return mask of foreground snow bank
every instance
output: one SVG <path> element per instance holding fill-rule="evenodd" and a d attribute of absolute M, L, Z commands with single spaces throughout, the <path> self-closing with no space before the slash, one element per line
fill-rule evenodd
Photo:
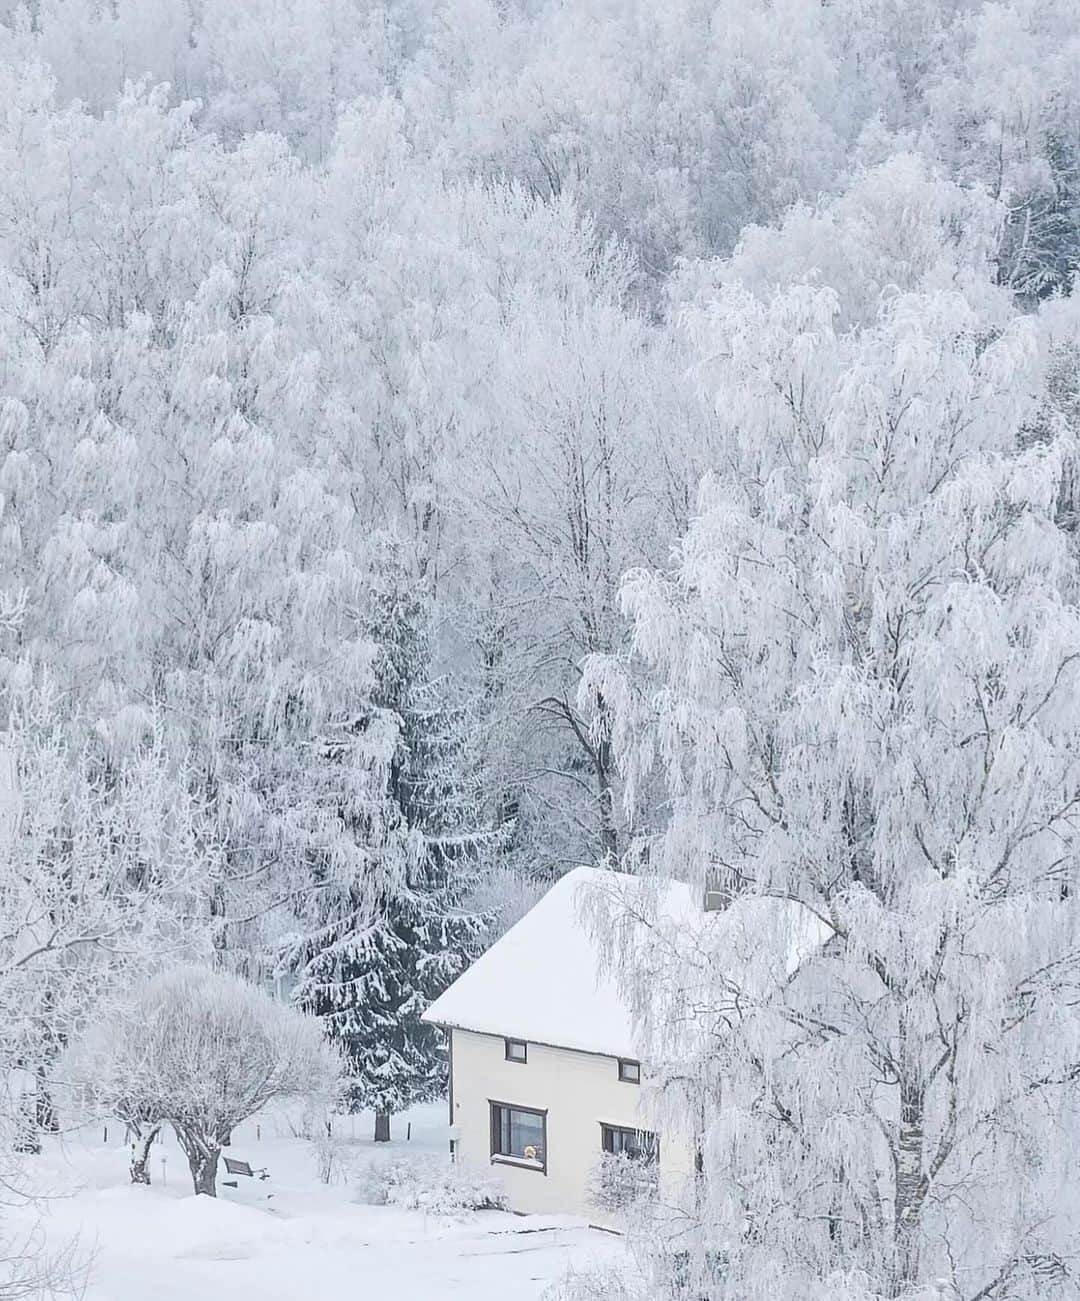
<path fill-rule="evenodd" d="M 189 1301 L 196 1296 L 227 1295 L 231 1301 L 280 1301 L 353 1295 L 362 1279 L 364 1296 L 390 1295 L 397 1301 L 494 1301 L 512 1295 L 516 1301 L 535 1301 L 568 1273 L 620 1258 L 622 1243 L 569 1217 L 519 1217 L 501 1211 L 417 1210 L 361 1204 L 351 1183 L 328 1185 L 320 1182 L 312 1144 L 290 1134 L 288 1124 L 266 1116 L 234 1134 L 232 1154 L 271 1171 L 267 1182 L 238 1180 L 237 1189 L 220 1186 L 217 1199 L 193 1196 L 182 1154 L 171 1136 L 155 1153 L 151 1165 L 154 1187 L 139 1188 L 128 1185 L 122 1133 L 85 1132 L 59 1140 L 43 1155 L 36 1171 L 43 1187 L 78 1191 L 49 1199 L 44 1208 L 46 1238 L 57 1245 L 78 1236 L 83 1252 L 92 1255 L 86 1301 Z M 337 1125 L 360 1167 L 384 1161 L 431 1165 L 436 1186 L 446 1159 L 444 1111 L 424 1108 L 396 1126 L 403 1137 L 411 1125 L 415 1141 L 373 1146 L 366 1123 Z"/>

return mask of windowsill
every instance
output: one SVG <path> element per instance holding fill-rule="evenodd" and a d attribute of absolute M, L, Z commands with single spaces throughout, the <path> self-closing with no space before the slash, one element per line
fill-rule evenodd
<path fill-rule="evenodd" d="M 545 1173 L 545 1166 L 542 1161 L 516 1157 L 511 1155 L 492 1154 L 490 1159 L 492 1164 L 503 1164 Z"/>

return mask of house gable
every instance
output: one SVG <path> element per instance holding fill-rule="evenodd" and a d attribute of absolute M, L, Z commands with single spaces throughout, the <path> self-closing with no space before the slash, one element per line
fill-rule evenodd
<path fill-rule="evenodd" d="M 606 965 L 601 947 L 583 913 L 590 890 L 607 882 L 634 882 L 640 879 L 581 866 L 557 881 L 535 906 L 470 967 L 424 1014 L 425 1020 L 442 1026 L 635 1061 L 637 1057 L 631 1011 L 623 994 Z M 676 882 L 663 884 L 665 910 L 700 916 L 689 887 Z"/>

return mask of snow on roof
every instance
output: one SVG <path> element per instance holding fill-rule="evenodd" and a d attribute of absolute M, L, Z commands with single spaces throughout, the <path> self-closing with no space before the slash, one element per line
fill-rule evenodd
<path fill-rule="evenodd" d="M 440 1025 L 632 1060 L 638 1057 L 632 1012 L 616 974 L 609 970 L 589 916 L 589 901 L 602 892 L 632 902 L 639 896 L 650 917 L 703 932 L 719 926 L 730 937 L 733 912 L 704 912 L 698 894 L 685 884 L 579 866 L 555 883 L 547 893 L 428 1008 L 422 1019 Z M 810 949 L 824 940 L 823 927 L 805 924 L 812 916 L 799 905 L 771 899 L 755 899 L 737 929 L 747 943 L 760 943 L 778 935 L 778 921 L 785 926 L 783 966 L 792 972 Z"/>

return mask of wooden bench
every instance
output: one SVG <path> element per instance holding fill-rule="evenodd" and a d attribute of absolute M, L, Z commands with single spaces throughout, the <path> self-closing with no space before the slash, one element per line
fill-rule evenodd
<path fill-rule="evenodd" d="M 261 1181 L 269 1178 L 268 1170 L 264 1169 L 253 1169 L 248 1162 L 234 1159 L 225 1155 L 224 1160 L 227 1173 L 231 1175 L 239 1175 L 251 1178 L 258 1177 Z M 235 1187 L 238 1185 L 234 1182 L 227 1185 Z"/>

